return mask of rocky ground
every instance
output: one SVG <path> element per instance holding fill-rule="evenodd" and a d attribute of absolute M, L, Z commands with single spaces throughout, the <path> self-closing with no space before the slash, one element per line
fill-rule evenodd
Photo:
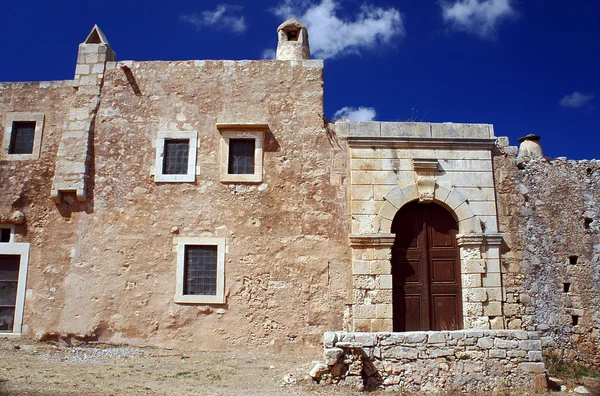
<path fill-rule="evenodd" d="M 307 375 L 318 355 L 290 355 L 265 352 L 185 352 L 153 348 L 142 348 L 91 343 L 74 346 L 64 344 L 38 343 L 21 340 L 0 340 L 0 395 L 47 396 L 80 395 L 242 395 L 360 395 L 358 391 L 335 385 L 317 385 Z M 576 386 L 583 384 L 592 395 L 600 395 L 600 380 L 585 378 L 580 381 L 565 381 L 566 391 L 553 393 L 572 393 Z M 391 392 L 377 391 L 369 395 L 387 395 Z"/>

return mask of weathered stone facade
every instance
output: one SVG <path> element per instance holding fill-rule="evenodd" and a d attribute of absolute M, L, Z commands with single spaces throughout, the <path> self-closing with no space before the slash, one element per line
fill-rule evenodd
<path fill-rule="evenodd" d="M 326 123 L 323 116 L 323 61 L 309 59 L 308 32 L 297 20 L 280 26 L 278 61 L 116 61 L 108 41 L 96 27 L 80 47 L 74 80 L 30 83 L 0 83 L 0 177 L 2 188 L 0 196 L 0 259 L 19 256 L 13 321 L 2 332 L 36 338 L 77 336 L 108 341 L 204 349 L 261 346 L 283 349 L 318 346 L 325 331 L 375 332 L 376 344 L 398 339 L 398 348 L 416 348 L 419 352 L 410 364 L 427 365 L 437 351 L 452 349 L 452 371 L 465 372 L 468 359 L 490 362 L 482 374 L 509 373 L 515 381 L 490 385 L 490 389 L 534 382 L 518 367 L 541 367 L 538 352 L 554 353 L 600 367 L 600 319 L 599 162 L 524 157 L 542 152 L 539 148 L 517 151 L 488 124 L 349 122 Z M 413 202 L 440 205 L 456 223 L 461 310 L 460 327 L 466 331 L 431 333 L 444 339 L 439 345 L 422 340 L 409 347 L 404 339 L 426 333 L 394 334 L 394 278 L 390 253 L 396 237 L 391 227 L 398 210 Z M 215 253 L 213 292 L 195 295 L 186 292 L 187 246 L 204 246 Z M 17 123 L 35 123 L 31 154 L 11 153 Z M 234 145 L 240 140 L 252 141 L 251 169 L 238 174 L 231 170 Z M 186 161 L 175 175 L 165 168 L 168 143 L 186 142 Z M 492 349 L 477 347 L 477 340 L 493 337 L 517 345 L 514 357 Z M 382 361 L 378 371 L 396 386 L 399 373 L 373 351 L 368 358 Z M 535 360 L 521 354 L 520 342 L 535 339 Z M 453 376 L 457 388 L 466 386 Z M 475 345 L 462 344 L 474 337 Z"/>

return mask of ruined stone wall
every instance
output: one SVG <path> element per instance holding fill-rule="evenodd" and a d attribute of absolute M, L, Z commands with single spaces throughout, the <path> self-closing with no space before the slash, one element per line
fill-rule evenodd
<path fill-rule="evenodd" d="M 502 255 L 503 279 L 507 303 L 503 306 L 509 328 L 541 331 L 545 354 L 554 353 L 567 358 L 596 366 L 600 365 L 600 224 L 600 161 L 569 161 L 563 158 L 553 160 L 541 159 L 517 159 L 515 149 L 503 148 L 496 153 L 494 161 L 498 200 L 500 231 L 504 233 L 505 244 Z"/>
<path fill-rule="evenodd" d="M 67 196 L 62 203 L 48 208 L 50 218 L 40 244 L 33 245 L 24 322 L 29 324 L 29 335 L 39 337 L 46 333 L 89 335 L 102 340 L 204 349 L 266 345 L 281 348 L 310 345 L 317 346 L 324 330 L 342 328 L 343 312 L 352 283 L 347 235 L 346 146 L 323 123 L 323 70 L 321 61 L 191 61 L 187 62 L 108 62 L 94 130 L 92 193 L 84 203 Z M 223 237 L 228 242 L 225 257 L 225 304 L 175 304 L 176 242 L 179 237 Z M 258 184 L 220 182 L 220 134 L 217 123 L 266 123 L 263 182 Z M 186 183 L 160 183 L 154 182 L 155 141 L 158 131 L 198 131 L 197 181 Z"/>
<path fill-rule="evenodd" d="M 389 333 L 363 333 L 329 332 L 324 335 L 324 352 L 325 364 L 316 367 L 311 374 L 318 380 L 342 381 L 347 384 L 366 389 L 383 386 L 387 388 L 410 392 L 436 393 L 440 391 L 468 393 L 494 392 L 519 389 L 524 390 L 545 386 L 544 364 L 542 360 L 541 343 L 537 332 L 502 330 L 460 330 L 452 331 Z"/>

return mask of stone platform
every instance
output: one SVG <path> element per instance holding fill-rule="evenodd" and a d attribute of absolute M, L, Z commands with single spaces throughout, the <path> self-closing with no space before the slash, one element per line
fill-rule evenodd
<path fill-rule="evenodd" d="M 311 374 L 318 382 L 323 380 L 349 384 L 360 389 L 389 388 L 410 392 L 425 392 L 454 391 L 471 393 L 545 388 L 546 384 L 545 367 L 542 358 L 542 349 L 539 333 L 516 330 L 459 330 L 454 331 L 405 332 L 401 333 L 380 332 L 376 333 L 338 332 L 326 332 L 323 338 L 325 363 L 314 368 Z"/>

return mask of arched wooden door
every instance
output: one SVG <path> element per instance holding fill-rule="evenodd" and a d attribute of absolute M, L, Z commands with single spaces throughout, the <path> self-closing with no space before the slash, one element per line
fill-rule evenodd
<path fill-rule="evenodd" d="M 393 220 L 391 231 L 396 234 L 392 252 L 393 298 L 393 331 L 438 330 L 452 330 L 462 328 L 462 305 L 460 263 L 459 250 L 456 239 L 458 227 L 454 218 L 446 209 L 436 203 L 422 204 L 414 201 L 400 209 Z"/>

